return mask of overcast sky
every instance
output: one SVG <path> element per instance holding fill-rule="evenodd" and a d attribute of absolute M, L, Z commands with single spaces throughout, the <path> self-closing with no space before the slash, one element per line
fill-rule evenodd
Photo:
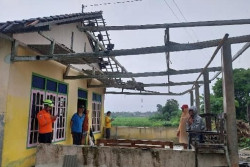
<path fill-rule="evenodd" d="M 104 18 L 109 26 L 116 25 L 131 25 L 152 24 L 173 23 L 184 22 L 221 20 L 242 19 L 250 19 L 250 14 L 249 10 L 250 0 L 168 0 L 144 0 L 137 2 L 132 2 L 113 4 L 117 2 L 128 1 L 124 0 L 57 0 L 0 0 L 0 22 L 25 19 L 36 17 L 41 17 L 53 15 L 74 13 L 81 12 L 81 4 L 86 5 L 84 12 L 89 12 L 102 10 Z M 181 106 L 184 103 L 189 104 L 189 94 L 181 96 L 149 96 L 105 95 L 105 111 L 155 111 L 157 104 L 165 104 L 167 100 L 172 98 L 177 100 Z M 227 32 L 230 37 L 250 34 L 250 25 L 235 26 L 207 27 L 170 29 L 170 40 L 174 42 L 183 43 L 190 43 L 222 38 Z M 111 42 L 115 44 L 115 49 L 120 49 L 133 48 L 164 45 L 164 29 L 158 29 L 156 30 L 120 31 L 110 31 L 111 38 Z M 166 64 L 165 53 L 160 54 L 138 55 L 117 57 L 117 60 L 130 72 L 138 73 L 139 72 L 150 72 L 165 71 L 167 67 Z M 211 48 L 202 50 L 179 52 L 170 53 L 171 68 L 177 70 L 200 68 L 204 67 L 210 58 L 216 48 Z M 232 64 L 234 68 L 250 68 L 250 51 L 248 50 Z M 199 74 L 171 76 L 170 79 L 173 82 L 194 81 Z M 163 77 L 136 78 L 136 80 L 145 83 L 167 83 L 167 76 Z M 188 89 L 193 85 L 185 86 L 171 87 L 171 92 L 179 93 Z M 167 87 L 148 87 L 145 89 L 162 92 L 169 92 Z M 209 67 L 216 67 L 221 65 L 219 53 Z M 232 45 L 232 54 L 234 55 L 243 45 Z M 107 89 L 107 91 L 121 91 L 114 89 Z M 92 7 L 93 4 L 103 4 L 98 6 Z M 210 73 L 210 80 L 214 75 L 214 73 Z M 199 92 L 203 93 L 203 87 L 201 87 Z M 103 5 L 109 1 L 111 5 Z"/>

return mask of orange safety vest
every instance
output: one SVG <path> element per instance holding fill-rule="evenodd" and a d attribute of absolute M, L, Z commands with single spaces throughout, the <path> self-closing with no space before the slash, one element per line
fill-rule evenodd
<path fill-rule="evenodd" d="M 51 117 L 51 114 L 45 110 L 44 109 L 40 111 L 39 111 L 37 115 L 38 122 L 39 126 L 39 133 L 43 134 L 46 133 L 51 133 L 52 131 L 52 124 L 55 120 L 54 118 L 54 121 Z"/>

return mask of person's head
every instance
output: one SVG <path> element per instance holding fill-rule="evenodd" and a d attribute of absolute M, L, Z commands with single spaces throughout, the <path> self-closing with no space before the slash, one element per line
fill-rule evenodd
<path fill-rule="evenodd" d="M 53 100 L 46 99 L 48 100 L 44 100 L 43 102 L 44 106 L 44 108 L 47 112 L 51 111 L 51 110 L 54 105 L 52 101 Z"/>
<path fill-rule="evenodd" d="M 189 109 L 189 114 L 192 118 L 197 114 L 197 110 L 196 106 L 191 106 Z"/>
<path fill-rule="evenodd" d="M 111 114 L 111 112 L 109 110 L 107 113 L 107 116 L 110 116 Z"/>
<path fill-rule="evenodd" d="M 188 105 L 187 104 L 184 104 L 184 106 L 183 104 L 181 108 L 182 110 L 183 113 L 185 109 L 188 109 Z"/>
<path fill-rule="evenodd" d="M 85 111 L 85 106 L 83 105 L 78 105 L 78 109 L 77 112 L 79 113 L 83 113 L 84 109 Z"/>

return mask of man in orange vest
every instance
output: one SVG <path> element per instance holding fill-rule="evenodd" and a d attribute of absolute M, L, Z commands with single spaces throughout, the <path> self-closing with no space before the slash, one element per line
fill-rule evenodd
<path fill-rule="evenodd" d="M 38 112 L 37 116 L 39 127 L 39 140 L 38 138 L 39 143 L 51 143 L 52 141 L 52 123 L 56 120 L 57 116 L 52 116 L 50 113 L 51 110 L 53 106 L 54 106 L 52 101 L 50 100 L 46 100 L 42 103 L 44 104 L 44 108 L 40 111 Z"/>

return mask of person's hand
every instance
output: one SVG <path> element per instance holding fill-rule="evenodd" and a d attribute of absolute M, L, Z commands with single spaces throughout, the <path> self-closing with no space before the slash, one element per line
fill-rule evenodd
<path fill-rule="evenodd" d="M 193 118 L 191 117 L 189 117 L 188 121 L 188 125 L 194 124 L 193 123 Z"/>
<path fill-rule="evenodd" d="M 177 132 L 177 137 L 181 136 L 180 135 L 180 131 Z"/>
<path fill-rule="evenodd" d="M 57 115 L 55 116 L 51 116 L 51 119 L 55 120 L 56 118 L 57 120 Z"/>

